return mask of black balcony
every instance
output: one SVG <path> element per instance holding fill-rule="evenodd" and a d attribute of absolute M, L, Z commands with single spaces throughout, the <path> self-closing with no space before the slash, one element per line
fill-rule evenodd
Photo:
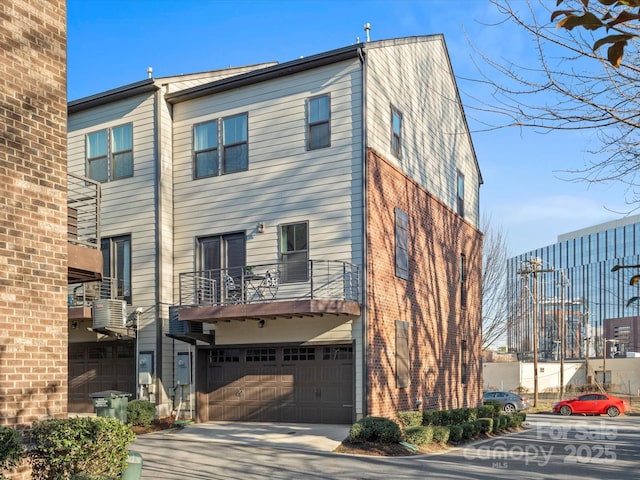
<path fill-rule="evenodd" d="M 344 316 L 354 318 L 360 315 L 360 280 L 358 267 L 347 262 L 319 260 L 310 260 L 302 263 L 267 264 L 183 273 L 179 279 L 179 319 L 200 322 L 209 322 L 286 317 Z"/>

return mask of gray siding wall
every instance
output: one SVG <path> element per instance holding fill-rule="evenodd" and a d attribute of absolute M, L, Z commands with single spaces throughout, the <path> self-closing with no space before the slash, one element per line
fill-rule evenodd
<path fill-rule="evenodd" d="M 361 105 L 360 66 L 358 62 L 346 62 L 313 71 L 181 103 L 174 105 L 174 124 L 175 288 L 179 287 L 176 274 L 194 270 L 194 246 L 196 237 L 234 232 L 245 232 L 247 236 L 247 264 L 274 263 L 278 261 L 278 225 L 298 221 L 310 221 L 310 258 L 340 260 L 361 264 L 362 238 L 361 157 Z M 248 112 L 249 171 L 196 180 L 192 179 L 192 131 L 194 124 L 244 112 Z M 324 93 L 331 94 L 331 148 L 306 151 L 305 120 L 305 98 Z M 265 223 L 265 234 L 255 234 L 258 222 Z"/>
<path fill-rule="evenodd" d="M 367 49 L 367 106 L 368 145 L 388 159 L 395 160 L 399 167 L 452 210 L 457 211 L 457 171 L 463 172 L 465 180 L 465 218 L 476 227 L 479 223 L 479 193 L 480 175 L 461 105 L 443 37 L 437 35 L 376 42 L 374 47 Z M 391 154 L 391 109 L 392 105 L 402 113 L 402 154 L 399 160 Z"/>

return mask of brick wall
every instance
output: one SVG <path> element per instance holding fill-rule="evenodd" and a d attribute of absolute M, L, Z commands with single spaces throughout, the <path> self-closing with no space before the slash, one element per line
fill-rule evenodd
<path fill-rule="evenodd" d="M 367 399 L 368 414 L 391 417 L 398 411 L 415 409 L 417 400 L 422 402 L 422 409 L 451 408 L 477 405 L 481 400 L 481 233 L 439 202 L 373 150 L 368 155 L 368 195 L 367 199 L 368 251 L 368 350 L 367 363 L 369 373 Z M 395 276 L 395 207 L 409 215 L 409 279 L 405 280 Z M 396 343 L 395 320 L 409 321 L 409 360 L 410 386 L 398 389 L 396 379 Z M 460 307 L 459 266 L 461 253 L 466 256 L 467 272 L 467 308 Z M 467 383 L 461 383 L 461 342 L 467 341 Z"/>
<path fill-rule="evenodd" d="M 66 137 L 66 0 L 0 0 L 0 7 L 0 209 L 0 388 L 0 424 L 25 429 L 36 419 L 67 416 L 67 313 L 66 302 L 67 278 Z"/>

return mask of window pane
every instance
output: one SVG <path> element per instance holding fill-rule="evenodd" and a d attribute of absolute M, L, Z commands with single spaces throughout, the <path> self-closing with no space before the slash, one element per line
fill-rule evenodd
<path fill-rule="evenodd" d="M 247 169 L 248 161 L 248 147 L 246 143 L 228 147 L 224 147 L 224 173 L 228 173 L 245 170 Z"/>
<path fill-rule="evenodd" d="M 391 136 L 391 145 L 392 153 L 399 158 L 401 150 L 401 135 L 402 121 L 400 113 L 392 109 L 391 116 L 392 131 Z"/>
<path fill-rule="evenodd" d="M 102 130 L 100 131 L 91 133 L 87 135 L 87 158 L 93 158 L 107 155 L 107 130 Z"/>
<path fill-rule="evenodd" d="M 282 282 L 287 282 L 308 281 L 308 225 L 305 223 L 284 225 L 281 230 L 281 251 L 283 267 L 282 278 Z"/>
<path fill-rule="evenodd" d="M 197 125 L 194 129 L 194 149 L 196 152 L 213 148 L 217 148 L 217 122 L 208 122 L 208 123 Z"/>
<path fill-rule="evenodd" d="M 309 100 L 309 123 L 315 123 L 329 120 L 329 95 L 313 98 Z"/>
<path fill-rule="evenodd" d="M 321 123 L 316 125 L 310 126 L 309 133 L 309 148 L 311 149 L 327 147 L 330 145 L 330 134 L 329 123 Z"/>
<path fill-rule="evenodd" d="M 116 270 L 115 275 L 117 280 L 118 296 L 131 304 L 131 246 L 129 237 L 125 237 L 114 240 L 115 254 L 114 265 Z"/>
<path fill-rule="evenodd" d="M 224 145 L 229 145 L 248 141 L 247 140 L 247 118 L 246 114 L 236 116 L 224 119 L 223 123 L 224 141 Z"/>
<path fill-rule="evenodd" d="M 129 177 L 133 176 L 133 151 L 128 151 L 123 153 L 113 155 L 113 179 Z"/>
<path fill-rule="evenodd" d="M 112 148 L 114 153 L 119 152 L 125 150 L 132 150 L 132 124 L 128 124 L 112 128 Z"/>
<path fill-rule="evenodd" d="M 210 150 L 197 153 L 195 157 L 196 161 L 195 170 L 195 174 L 196 178 L 208 177 L 209 176 L 214 176 L 218 174 L 218 160 L 217 149 L 212 149 L 214 150 Z"/>
<path fill-rule="evenodd" d="M 282 260 L 283 267 L 282 278 L 282 283 L 291 282 L 308 281 L 308 265 L 306 252 L 298 252 L 294 253 L 284 254 Z"/>
<path fill-rule="evenodd" d="M 395 216 L 395 237 L 396 247 L 395 251 L 396 275 L 401 278 L 408 279 L 408 229 L 409 225 L 408 214 L 400 210 L 396 209 Z"/>
<path fill-rule="evenodd" d="M 107 157 L 105 156 L 89 160 L 88 167 L 89 172 L 88 173 L 89 178 L 98 182 L 107 182 L 108 180 Z"/>

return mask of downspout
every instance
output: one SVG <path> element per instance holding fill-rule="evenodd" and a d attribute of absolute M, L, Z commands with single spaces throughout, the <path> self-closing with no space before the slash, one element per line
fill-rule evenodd
<path fill-rule="evenodd" d="M 162 229 L 160 224 L 162 217 L 162 206 L 160 200 L 160 186 L 162 178 L 162 170 L 161 166 L 162 158 L 162 140 L 161 136 L 162 128 L 162 119 L 160 106 L 162 98 L 162 90 L 158 89 L 154 96 L 154 112 L 156 117 L 154 130 L 155 140 L 155 159 L 156 178 L 154 183 L 155 223 L 155 293 L 156 345 L 156 372 L 155 385 L 156 405 L 161 405 L 163 401 L 162 383 L 161 380 L 163 373 L 163 320 L 161 314 L 162 303 L 160 297 L 161 288 L 163 283 L 162 272 Z"/>
<path fill-rule="evenodd" d="M 367 184 L 368 168 L 367 143 L 367 64 L 364 44 L 358 51 L 362 67 L 362 97 L 361 101 L 362 107 L 362 122 L 361 141 L 363 177 L 362 180 L 362 197 L 363 201 L 362 242 L 363 247 L 362 258 L 363 258 L 361 280 L 362 290 L 362 307 L 361 312 L 362 334 L 361 342 L 362 356 L 362 413 L 363 417 L 368 415 L 369 384 L 368 379 L 368 287 L 367 267 L 368 263 L 367 218 L 367 194 L 368 188 Z"/>

